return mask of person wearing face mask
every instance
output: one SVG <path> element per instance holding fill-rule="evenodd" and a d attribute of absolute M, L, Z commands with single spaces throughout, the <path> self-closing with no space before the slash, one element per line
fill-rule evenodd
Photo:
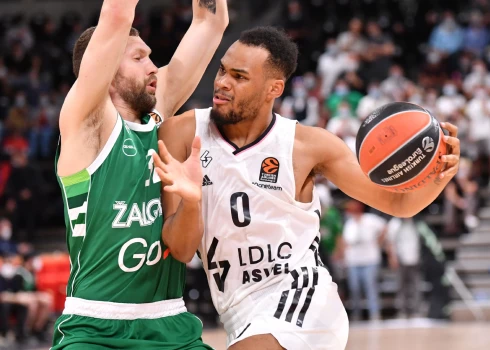
<path fill-rule="evenodd" d="M 368 94 L 361 99 L 358 106 L 356 113 L 358 117 L 361 121 L 363 120 L 371 113 L 376 109 L 392 101 L 380 90 L 379 82 L 371 82 L 368 87 Z"/>
<path fill-rule="evenodd" d="M 314 87 L 315 84 L 314 77 L 312 82 L 306 75 L 303 77 L 297 77 L 292 80 L 292 95 L 285 97 L 281 105 L 281 110 L 280 114 L 286 118 L 296 120 L 306 126 L 315 126 L 318 124 L 320 117 L 320 104 L 318 98 L 309 94 Z"/>
<path fill-rule="evenodd" d="M 474 98 L 469 101 L 465 110 L 466 114 L 469 119 L 469 128 L 468 132 L 469 138 L 476 151 L 477 157 L 490 156 L 490 140 L 488 131 L 490 130 L 490 103 L 488 91 L 484 86 L 479 86 L 475 88 Z"/>
<path fill-rule="evenodd" d="M 343 51 L 340 44 L 336 39 L 332 38 L 327 41 L 326 50 L 318 59 L 317 73 L 321 78 L 322 83 L 321 86 L 321 95 L 324 99 L 331 93 L 335 83 L 339 76 L 345 72 L 356 71 L 359 67 L 359 61 L 356 56 L 348 52 Z"/>
<path fill-rule="evenodd" d="M 340 105 L 343 101 L 346 101 L 350 107 L 352 114 L 354 114 L 363 95 L 357 91 L 351 89 L 346 80 L 341 78 L 336 82 L 335 88 L 333 92 L 330 96 L 325 102 L 325 106 L 329 113 L 332 118 L 338 116 L 338 109 Z"/>
<path fill-rule="evenodd" d="M 486 87 L 490 87 L 490 74 L 488 74 L 488 70 L 486 64 L 482 60 L 478 60 L 473 63 L 473 67 L 471 72 L 464 80 L 463 84 L 463 88 L 466 94 L 472 95 L 476 87 L 481 85 Z"/>
<path fill-rule="evenodd" d="M 477 11 L 473 11 L 470 15 L 470 25 L 466 29 L 464 33 L 464 43 L 463 48 L 467 51 L 472 52 L 480 58 L 483 53 L 484 48 L 488 45 L 490 38 L 489 33 L 485 25 L 483 16 L 481 12 Z"/>
<path fill-rule="evenodd" d="M 429 46 L 435 51 L 444 55 L 450 55 L 455 53 L 460 50 L 463 45 L 463 39 L 464 33 L 462 29 L 456 21 L 452 12 L 448 11 L 444 13 L 443 19 L 439 25 L 434 28 L 431 34 L 429 42 Z"/>
<path fill-rule="evenodd" d="M 410 82 L 405 76 L 403 68 L 399 64 L 395 64 L 390 67 L 389 73 L 389 77 L 382 81 L 380 87 L 383 93 L 388 96 L 401 92 L 404 93 L 407 86 Z"/>
<path fill-rule="evenodd" d="M 443 94 L 438 99 L 436 103 L 436 111 L 438 116 L 443 120 L 451 120 L 458 117 L 460 115 L 466 104 L 466 98 L 462 95 L 458 93 L 458 89 L 455 84 L 452 80 L 447 80 L 443 87 L 442 92 Z"/>

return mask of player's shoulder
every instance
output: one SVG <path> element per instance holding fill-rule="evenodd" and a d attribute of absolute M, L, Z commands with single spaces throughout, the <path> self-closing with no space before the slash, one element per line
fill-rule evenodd
<path fill-rule="evenodd" d="M 162 125 L 163 129 L 169 129 L 173 130 L 177 128 L 182 130 L 180 131 L 185 131 L 194 127 L 195 129 L 195 110 L 190 110 L 178 115 L 166 119 Z"/>
<path fill-rule="evenodd" d="M 313 150 L 322 145 L 331 141 L 337 137 L 325 129 L 318 127 L 305 126 L 298 123 L 296 126 L 295 139 L 295 143 Z"/>

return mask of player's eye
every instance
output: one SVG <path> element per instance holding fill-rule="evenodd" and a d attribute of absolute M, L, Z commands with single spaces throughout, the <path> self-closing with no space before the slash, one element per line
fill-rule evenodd
<path fill-rule="evenodd" d="M 219 71 L 220 74 L 224 74 L 225 72 L 225 70 L 223 66 L 220 66 Z"/>

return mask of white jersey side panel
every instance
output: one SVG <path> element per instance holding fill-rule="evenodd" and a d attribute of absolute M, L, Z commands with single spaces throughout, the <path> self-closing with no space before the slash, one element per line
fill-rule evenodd
<path fill-rule="evenodd" d="M 318 197 L 315 192 L 312 203 L 300 203 L 295 200 L 295 184 L 292 157 L 296 126 L 296 122 L 275 115 L 270 126 L 254 144 L 241 149 L 226 140 L 210 120 L 210 109 L 196 110 L 196 135 L 200 136 L 202 141 L 201 158 L 203 174 L 203 214 L 205 229 L 203 240 L 199 249 L 210 287 L 214 304 L 220 315 L 241 302 L 247 296 L 279 283 L 294 269 L 305 264 L 315 266 L 318 262 L 318 254 L 320 205 Z"/>

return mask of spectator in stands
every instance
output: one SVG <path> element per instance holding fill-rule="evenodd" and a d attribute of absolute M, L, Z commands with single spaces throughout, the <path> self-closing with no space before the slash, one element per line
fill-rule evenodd
<path fill-rule="evenodd" d="M 338 107 L 336 115 L 328 121 L 326 129 L 340 138 L 346 143 L 353 152 L 355 152 L 355 147 L 357 131 L 358 131 L 361 124 L 360 120 L 356 116 L 352 111 L 350 104 L 346 101 L 341 101 Z"/>
<path fill-rule="evenodd" d="M 363 66 L 361 75 L 363 75 L 367 81 L 381 81 L 387 78 L 389 69 L 392 64 L 392 58 L 395 52 L 395 46 L 391 38 L 383 33 L 378 23 L 374 21 L 369 21 L 366 29 L 368 34 L 366 51 L 362 54 L 365 62 Z"/>
<path fill-rule="evenodd" d="M 455 122 L 460 119 L 461 116 L 466 104 L 466 98 L 461 94 L 459 94 L 458 88 L 455 83 L 451 80 L 447 80 L 444 85 L 442 90 L 443 94 L 438 99 L 436 103 L 436 110 L 438 118 L 442 121 L 446 121 Z"/>
<path fill-rule="evenodd" d="M 481 57 L 485 48 L 489 42 L 489 34 L 484 22 L 482 14 L 478 11 L 473 11 L 470 15 L 470 24 L 466 30 L 464 34 L 464 49 L 468 51 L 473 53 L 479 57 Z"/>
<path fill-rule="evenodd" d="M 459 170 L 456 176 L 446 187 L 444 191 L 444 195 L 445 199 L 444 204 L 445 232 L 448 234 L 460 234 L 465 232 L 469 229 L 473 229 L 477 227 L 479 222 L 477 217 L 478 201 L 478 183 L 472 177 L 471 169 L 472 165 L 470 160 L 466 158 L 461 158 Z"/>
<path fill-rule="evenodd" d="M 433 30 L 430 37 L 429 44 L 432 50 L 446 57 L 456 53 L 463 47 L 464 31 L 458 24 L 455 19 L 454 15 L 450 10 L 444 13 L 441 23 L 436 27 Z"/>
<path fill-rule="evenodd" d="M 17 255 L 11 260 L 16 269 L 15 274 L 12 279 L 12 290 L 16 295 L 16 299 L 18 303 L 27 307 L 28 309 L 27 328 L 38 340 L 43 342 L 47 340 L 47 324 L 52 311 L 53 303 L 53 298 L 49 293 L 37 291 L 35 275 L 36 271 L 36 259 L 35 254 L 31 253 L 25 256 Z"/>
<path fill-rule="evenodd" d="M 19 236 L 15 238 L 19 242 L 30 242 L 36 228 L 36 203 L 37 197 L 42 185 L 41 177 L 37 168 L 29 164 L 27 150 L 14 152 L 12 156 L 12 164 L 13 168 L 6 187 L 6 197 L 8 198 L 10 213 L 15 232 Z"/>
<path fill-rule="evenodd" d="M 345 72 L 358 70 L 359 64 L 359 56 L 351 52 L 341 50 L 338 43 L 335 39 L 328 39 L 325 52 L 320 56 L 318 61 L 317 72 L 322 81 L 322 88 L 321 90 L 323 98 L 327 98 L 330 94 L 335 83 L 340 75 Z"/>
<path fill-rule="evenodd" d="M 398 289 L 399 317 L 403 318 L 412 317 L 419 312 L 420 300 L 420 277 L 419 273 L 420 265 L 420 254 L 421 250 L 419 233 L 413 218 L 404 219 L 398 218 L 393 218 L 388 222 L 387 235 L 389 240 L 394 250 L 394 257 L 390 260 L 391 268 L 395 269 L 399 268 L 398 277 Z"/>
<path fill-rule="evenodd" d="M 470 100 L 466 107 L 465 112 L 469 119 L 469 130 L 468 134 L 470 143 L 473 143 L 475 148 L 474 157 L 486 157 L 490 156 L 490 139 L 489 135 L 490 125 L 490 102 L 488 93 L 488 89 L 484 86 L 476 86 L 474 90 L 475 93 L 473 99 Z"/>
<path fill-rule="evenodd" d="M 349 30 L 340 34 L 337 39 L 338 49 L 343 52 L 355 55 L 362 55 L 365 51 L 367 47 L 366 41 L 362 34 L 363 28 L 363 23 L 361 19 L 357 18 L 352 18 L 349 23 Z"/>
<path fill-rule="evenodd" d="M 5 216 L 0 219 L 0 255 L 3 256 L 17 253 L 17 245 L 11 240 L 12 236 L 12 225 L 10 221 Z"/>
<path fill-rule="evenodd" d="M 0 342 L 5 345 L 9 345 L 7 339 L 8 333 L 11 327 L 11 316 L 15 316 L 16 321 L 15 330 L 15 339 L 18 344 L 24 344 L 27 340 L 27 335 L 26 328 L 28 311 L 26 307 L 20 303 L 18 301 L 12 287 L 12 279 L 15 275 L 16 270 L 9 259 L 14 255 L 9 254 L 0 256 Z"/>
<path fill-rule="evenodd" d="M 464 78 L 463 86 L 464 92 L 468 95 L 474 95 L 475 89 L 479 86 L 483 86 L 489 89 L 490 85 L 490 74 L 487 69 L 485 62 L 481 60 L 477 60 L 473 63 L 473 67 L 471 73 Z"/>
<path fill-rule="evenodd" d="M 316 97 L 309 94 L 310 91 L 306 85 L 304 77 L 295 77 L 292 81 L 292 96 L 286 96 L 283 100 L 280 114 L 284 117 L 295 120 L 306 126 L 316 126 L 320 120 L 320 101 Z"/>
<path fill-rule="evenodd" d="M 405 97 L 405 93 L 411 81 L 405 77 L 404 69 L 399 65 L 395 64 L 390 67 L 389 76 L 381 83 L 380 87 L 383 94 L 390 97 L 394 100 L 399 101 Z"/>
<path fill-rule="evenodd" d="M 352 302 L 352 314 L 350 318 L 353 322 L 361 319 L 361 290 L 364 290 L 368 301 L 369 314 L 370 320 L 380 320 L 380 311 L 378 281 L 378 273 L 381 262 L 381 246 L 384 242 L 386 234 L 386 221 L 377 215 L 365 212 L 365 207 L 363 203 L 351 199 L 347 204 L 345 209 L 347 217 L 343 230 L 343 246 L 345 263 L 348 269 L 348 282 L 350 294 Z"/>
<path fill-rule="evenodd" d="M 354 116 L 359 103 L 363 95 L 357 91 L 352 90 L 350 86 L 343 76 L 335 83 L 335 88 L 333 92 L 325 102 L 325 106 L 329 113 L 331 117 L 336 117 L 340 115 L 338 110 L 339 106 L 343 101 L 347 102 L 350 109 L 352 115 Z"/>
<path fill-rule="evenodd" d="M 45 93 L 40 95 L 39 106 L 33 115 L 32 124 L 30 134 L 30 139 L 29 143 L 30 147 L 30 158 L 35 158 L 39 155 L 44 158 L 50 157 L 52 136 L 56 127 L 60 110 L 58 106 L 56 106 L 48 94 Z"/>
<path fill-rule="evenodd" d="M 421 69 L 418 73 L 418 83 L 424 88 L 439 89 L 443 83 L 447 80 L 447 66 L 440 53 L 434 51 L 430 51 L 427 55 L 425 64 L 423 65 Z"/>
<path fill-rule="evenodd" d="M 369 84 L 368 89 L 368 94 L 361 99 L 358 106 L 356 113 L 358 118 L 362 121 L 367 117 L 375 110 L 380 107 L 392 101 L 387 97 L 385 93 L 381 89 L 379 83 L 374 81 Z"/>

